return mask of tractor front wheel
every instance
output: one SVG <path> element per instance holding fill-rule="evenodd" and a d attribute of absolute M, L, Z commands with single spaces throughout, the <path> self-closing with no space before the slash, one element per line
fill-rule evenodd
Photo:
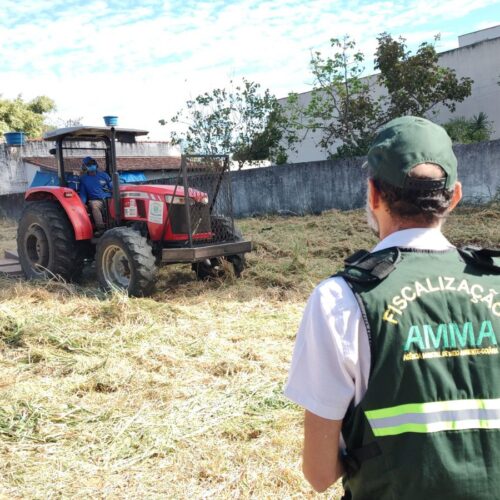
<path fill-rule="evenodd" d="M 237 255 L 232 255 L 227 257 L 227 260 L 232 263 L 234 272 L 236 277 L 241 277 L 241 273 L 242 273 L 246 265 L 246 262 L 244 254 L 235 254 Z"/>
<path fill-rule="evenodd" d="M 232 264 L 232 268 L 235 276 L 239 278 L 245 266 L 245 260 L 243 255 L 229 255 L 231 256 L 213 258 L 206 261 L 199 262 L 191 264 L 192 269 L 195 273 L 198 279 L 203 280 L 207 280 L 221 278 L 225 277 L 227 275 L 230 264 Z"/>
<path fill-rule="evenodd" d="M 27 279 L 45 279 L 56 276 L 68 280 L 78 279 L 83 269 L 84 261 L 80 243 L 75 240 L 74 231 L 65 212 L 58 203 L 47 201 L 33 201 L 26 204 L 18 224 L 17 241 L 19 258 L 22 269 Z"/>
<path fill-rule="evenodd" d="M 115 289 L 126 291 L 132 296 L 149 296 L 153 291 L 157 276 L 157 268 L 151 246 L 146 237 L 130 227 L 118 227 L 105 232 L 98 240 L 96 252 L 96 263 L 98 279 L 101 286 L 108 291 Z"/>
<path fill-rule="evenodd" d="M 192 264 L 192 270 L 195 272 L 198 279 L 204 280 L 224 277 L 227 273 L 228 267 L 228 261 L 232 266 L 235 275 L 238 279 L 246 266 L 245 254 L 236 254 L 223 257 L 218 257 Z M 231 223 L 231 219 L 220 216 L 212 216 L 211 221 L 212 230 L 215 234 L 215 238 L 222 241 L 240 241 L 243 239 L 241 231 Z"/>
<path fill-rule="evenodd" d="M 213 279 L 220 278 L 224 277 L 225 273 L 224 262 L 222 258 L 213 258 L 206 261 L 192 263 L 191 268 L 195 272 L 196 276 L 199 280 L 208 280 Z"/>

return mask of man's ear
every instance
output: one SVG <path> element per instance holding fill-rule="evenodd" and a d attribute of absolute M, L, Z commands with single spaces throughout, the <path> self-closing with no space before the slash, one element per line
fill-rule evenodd
<path fill-rule="evenodd" d="M 450 202 L 450 205 L 448 209 L 448 212 L 452 211 L 460 201 L 462 198 L 462 186 L 461 182 L 457 181 L 455 184 L 452 198 Z"/>
<path fill-rule="evenodd" d="M 369 207 L 373 210 L 378 208 L 380 204 L 381 200 L 380 194 L 375 184 L 374 180 L 370 178 L 369 180 L 368 178 L 368 201 Z"/>

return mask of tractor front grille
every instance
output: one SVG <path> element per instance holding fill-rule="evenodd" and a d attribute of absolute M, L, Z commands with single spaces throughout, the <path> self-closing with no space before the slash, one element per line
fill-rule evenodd
<path fill-rule="evenodd" d="M 189 207 L 189 212 L 191 220 L 191 227 L 192 235 L 203 233 L 208 233 L 211 231 L 209 207 L 207 204 L 195 203 Z M 169 205 L 169 216 L 172 232 L 175 234 L 189 234 L 189 229 L 186 217 L 186 207 L 183 205 Z"/>
<path fill-rule="evenodd" d="M 155 181 L 147 181 L 147 183 L 163 184 L 174 187 L 173 193 L 178 193 L 177 189 L 180 185 L 184 193 L 189 193 L 189 200 L 185 200 L 181 203 L 167 202 L 169 225 L 174 237 L 170 245 L 180 241 L 191 246 L 208 245 L 225 242 L 233 242 L 241 239 L 241 235 L 234 226 L 232 206 L 232 199 L 229 158 L 227 155 L 184 155 L 181 160 L 181 168 L 178 173 Z M 209 202 L 201 204 L 201 199 Z M 189 205 L 183 205 L 189 201 Z"/>

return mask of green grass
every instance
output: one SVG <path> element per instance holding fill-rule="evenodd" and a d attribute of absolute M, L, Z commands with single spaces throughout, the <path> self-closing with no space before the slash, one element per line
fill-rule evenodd
<path fill-rule="evenodd" d="M 106 295 L 99 291 L 91 274 L 82 285 L 53 282 L 39 285 L 0 277 L 0 498 L 283 498 L 301 498 L 314 496 L 300 470 L 302 411 L 282 396 L 298 324 L 307 298 L 314 285 L 340 268 L 343 258 L 358 248 L 370 248 L 376 241 L 365 228 L 363 212 L 328 212 L 321 216 L 247 219 L 240 221 L 242 231 L 256 243 L 242 278 L 198 283 L 188 265 L 163 268 L 156 292 L 152 298 L 132 299 L 120 294 Z M 493 206 L 479 209 L 464 208 L 450 219 L 445 232 L 454 243 L 472 242 L 500 246 L 499 207 Z M 15 228 L 7 222 L 0 224 L 1 248 L 14 248 Z M 339 498 L 339 485 L 317 498 Z"/>

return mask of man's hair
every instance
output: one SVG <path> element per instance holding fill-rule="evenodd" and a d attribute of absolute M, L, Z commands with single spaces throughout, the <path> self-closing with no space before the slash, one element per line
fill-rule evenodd
<path fill-rule="evenodd" d="M 420 221 L 426 224 L 436 223 L 441 219 L 445 218 L 453 195 L 453 189 L 409 189 L 402 188 L 394 186 L 380 179 L 373 178 L 374 183 L 382 198 L 385 201 L 392 216 L 404 220 Z M 430 180 L 436 180 L 432 177 L 419 175 L 414 172 L 410 172 L 408 176 L 415 179 Z M 435 166 L 442 171 L 441 167 Z"/>

